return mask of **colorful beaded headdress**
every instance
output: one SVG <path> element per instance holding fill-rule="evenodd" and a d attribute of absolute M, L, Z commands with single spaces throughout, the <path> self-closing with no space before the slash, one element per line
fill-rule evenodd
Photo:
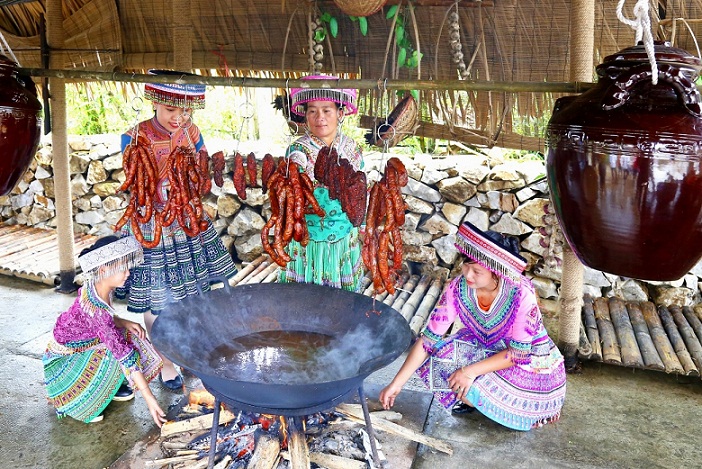
<path fill-rule="evenodd" d="M 197 109 L 203 109 L 205 106 L 205 85 L 193 84 L 150 83 L 145 85 L 145 94 L 146 98 L 156 103 L 171 107 Z M 167 76 L 172 76 L 176 82 L 178 77 L 187 76 L 198 76 L 190 73 L 165 70 L 149 70 L 148 73 L 152 75 Z"/>
<path fill-rule="evenodd" d="M 514 253 L 497 243 L 486 234 L 470 223 L 464 222 L 459 228 L 456 238 L 455 245 L 458 250 L 482 266 L 513 284 L 518 285 L 522 274 L 527 265 L 527 261 L 517 253 Z"/>
<path fill-rule="evenodd" d="M 305 116 L 304 104 L 313 101 L 327 101 L 334 102 L 345 108 L 345 115 L 355 114 L 357 111 L 356 100 L 358 92 L 354 89 L 345 89 L 315 88 L 305 87 L 303 88 L 293 88 L 291 91 L 291 96 L 292 102 L 291 109 L 296 115 Z M 338 80 L 338 77 L 329 75 L 314 75 L 303 77 L 302 80 Z"/>
<path fill-rule="evenodd" d="M 79 256 L 78 261 L 84 274 L 95 282 L 121 271 L 128 270 L 142 263 L 144 259 L 142 246 L 133 235 L 128 237 L 119 238 L 98 247 L 94 247 Z M 102 240 L 97 240 L 96 245 L 100 244 Z M 99 270 L 103 266 L 107 268 Z"/>

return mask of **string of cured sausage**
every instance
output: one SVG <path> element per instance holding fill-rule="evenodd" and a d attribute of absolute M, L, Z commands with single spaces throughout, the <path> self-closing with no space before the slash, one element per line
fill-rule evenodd
<path fill-rule="evenodd" d="M 388 160 L 383 177 L 371 187 L 366 218 L 366 228 L 361 253 L 364 264 L 370 272 L 376 294 L 386 291 L 390 294 L 395 294 L 395 282 L 402 264 L 403 246 L 400 229 L 405 222 L 405 203 L 402 197 L 401 190 L 408 182 L 408 175 L 403 163 L 397 158 L 393 157 Z"/>
<path fill-rule="evenodd" d="M 285 248 L 293 238 L 303 246 L 309 243 L 309 233 L 305 215 L 314 213 L 320 217 L 325 217 L 325 212 L 319 205 L 313 194 L 314 190 L 313 182 L 305 172 L 301 172 L 298 164 L 287 159 L 281 158 L 276 170 L 274 165 L 270 176 L 272 158 L 266 159 L 269 155 L 265 155 L 263 176 L 266 176 L 264 190 L 268 190 L 271 207 L 271 216 L 262 229 L 261 238 L 263 248 L 278 265 L 284 268 L 291 259 L 289 255 L 285 252 Z M 270 232 L 273 228 L 273 243 L 270 242 Z"/>
<path fill-rule="evenodd" d="M 343 211 L 345 212 L 354 227 L 358 227 L 362 224 L 366 214 L 367 180 L 364 172 L 355 170 L 348 159 L 339 157 L 335 148 L 325 147 L 319 150 L 315 163 L 314 172 L 315 179 L 328 188 L 330 198 L 339 200 Z"/>
<path fill-rule="evenodd" d="M 208 224 L 200 198 L 211 191 L 211 182 L 209 168 L 210 157 L 204 149 L 197 153 L 190 147 L 178 146 L 169 154 L 164 167 L 168 168 L 169 185 L 166 203 L 162 206 L 154 201 L 158 186 L 158 166 L 148 138 L 140 134 L 127 147 L 123 153 L 123 166 L 126 178 L 119 190 L 131 192 L 127 209 L 115 226 L 115 232 L 130 222 L 131 230 L 137 240 L 146 248 L 155 248 L 160 242 L 163 228 L 171 225 L 176 220 L 187 235 L 191 237 L 196 236 L 207 228 Z M 142 232 L 141 225 L 153 220 L 152 240 L 146 240 Z"/>

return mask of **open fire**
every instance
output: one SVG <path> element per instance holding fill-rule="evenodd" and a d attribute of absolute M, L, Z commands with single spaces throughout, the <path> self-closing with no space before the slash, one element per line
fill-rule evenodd
<path fill-rule="evenodd" d="M 303 417 L 286 417 L 235 410 L 224 408 L 219 414 L 220 425 L 217 431 L 217 441 L 213 467 L 220 469 L 259 468 L 312 468 L 321 467 L 347 469 L 374 468 L 369 438 L 362 423 L 347 419 L 339 412 L 319 412 Z M 178 410 L 174 420 L 163 425 L 161 447 L 164 458 L 147 462 L 147 467 L 206 468 L 209 462 L 211 433 L 206 424 L 212 425 L 215 398 L 203 388 L 190 391 L 187 403 Z"/>

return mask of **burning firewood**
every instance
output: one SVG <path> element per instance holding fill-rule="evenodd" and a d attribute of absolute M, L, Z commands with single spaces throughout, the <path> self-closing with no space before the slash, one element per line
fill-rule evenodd
<path fill-rule="evenodd" d="M 262 435 L 257 442 L 255 450 L 253 455 L 247 466 L 247 469 L 272 469 L 277 461 L 281 450 L 279 440 L 269 435 Z"/>
<path fill-rule="evenodd" d="M 161 438 L 164 438 L 174 434 L 191 431 L 201 431 L 211 429 L 213 422 L 213 414 L 209 414 L 197 417 L 186 420 L 174 422 L 166 422 L 161 428 Z M 223 409 L 220 413 L 219 422 L 221 426 L 233 420 L 237 417 L 232 413 Z"/>
<path fill-rule="evenodd" d="M 371 415 L 371 421 L 374 429 L 384 431 L 431 447 L 452 456 L 453 452 L 451 445 L 444 441 L 434 438 L 404 427 L 392 422 Z M 363 413 L 358 409 L 346 404 L 341 404 L 336 407 L 336 411 L 344 415 L 348 418 L 352 420 L 365 423 Z"/>

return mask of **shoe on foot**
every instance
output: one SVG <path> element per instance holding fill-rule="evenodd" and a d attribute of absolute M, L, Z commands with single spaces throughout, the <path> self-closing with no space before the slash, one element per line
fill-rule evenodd
<path fill-rule="evenodd" d="M 120 387 L 115 395 L 112 400 L 119 402 L 132 400 L 135 396 L 134 392 L 129 385 L 125 381 Z"/>
<path fill-rule="evenodd" d="M 183 384 L 183 380 L 180 375 L 176 375 L 176 377 L 170 380 L 164 381 L 161 375 L 159 375 L 159 379 L 162 385 L 169 390 L 177 392 L 182 392 Z"/>
<path fill-rule="evenodd" d="M 475 412 L 476 408 L 465 403 L 461 401 L 459 401 L 453 406 L 452 410 L 452 414 L 457 415 L 470 413 Z"/>
<path fill-rule="evenodd" d="M 101 421 L 104 419 L 104 415 L 102 414 L 101 414 L 86 422 L 89 423 L 96 423 Z"/>

